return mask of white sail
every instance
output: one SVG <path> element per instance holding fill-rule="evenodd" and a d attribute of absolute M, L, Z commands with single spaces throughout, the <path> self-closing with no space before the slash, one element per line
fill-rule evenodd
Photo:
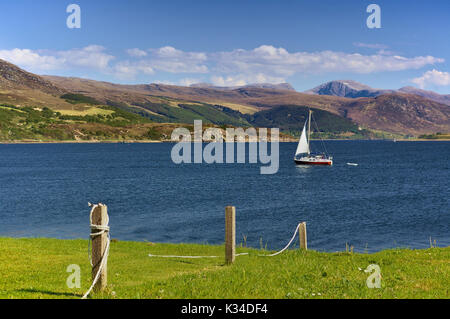
<path fill-rule="evenodd" d="M 308 153 L 309 155 L 310 151 L 309 146 L 306 135 L 307 135 L 306 130 L 306 121 L 300 138 L 298 146 L 296 152 L 296 156 L 300 154 Z"/>

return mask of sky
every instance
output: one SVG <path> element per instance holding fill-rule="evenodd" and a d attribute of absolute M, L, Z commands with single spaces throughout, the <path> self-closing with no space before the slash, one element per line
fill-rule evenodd
<path fill-rule="evenodd" d="M 220 86 L 238 86 L 253 83 L 275 83 L 288 82 L 298 91 L 305 91 L 330 80 L 349 79 L 358 81 L 376 88 L 395 89 L 405 86 L 413 86 L 446 94 L 450 94 L 450 1 L 380 0 L 305 1 L 301 0 L 180 0 L 108 0 L 16 0 L 1 2 L 0 7 L 0 57 L 33 73 L 80 77 L 118 83 L 160 83 L 182 85 L 204 82 Z M 65 11 L 70 4 L 77 4 L 80 8 L 81 28 L 68 28 L 67 21 L 70 14 Z M 381 28 L 369 28 L 367 6 L 377 4 L 380 9 Z"/>

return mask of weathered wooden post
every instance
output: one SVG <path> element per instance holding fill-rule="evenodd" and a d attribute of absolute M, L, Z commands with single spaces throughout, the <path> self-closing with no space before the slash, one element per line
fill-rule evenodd
<path fill-rule="evenodd" d="M 235 206 L 227 206 L 225 210 L 225 260 L 226 264 L 232 264 L 235 260 Z"/>
<path fill-rule="evenodd" d="M 306 222 L 302 222 L 299 226 L 299 231 L 300 245 L 300 249 L 308 250 L 307 249 L 307 235 L 306 226 Z"/>
<path fill-rule="evenodd" d="M 108 242 L 108 235 L 109 229 L 108 225 L 109 219 L 107 211 L 107 206 L 103 204 L 99 204 L 94 207 L 92 212 L 91 219 L 91 229 L 92 251 L 92 280 L 94 281 L 96 277 L 100 267 L 107 248 Z M 102 291 L 106 288 L 107 284 L 107 260 L 105 260 L 102 267 L 101 272 L 95 285 L 93 289 L 97 292 Z"/>

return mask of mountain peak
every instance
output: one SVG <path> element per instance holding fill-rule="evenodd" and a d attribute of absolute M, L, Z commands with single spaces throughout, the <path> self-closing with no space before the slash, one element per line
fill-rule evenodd
<path fill-rule="evenodd" d="M 353 89 L 358 90 L 372 90 L 374 89 L 367 85 L 356 81 L 350 80 L 334 80 L 336 81 L 331 81 L 327 83 L 336 84 L 341 84 Z"/>
<path fill-rule="evenodd" d="M 335 96 L 352 98 L 365 97 L 374 97 L 383 94 L 393 92 L 389 90 L 381 90 L 372 88 L 364 84 L 351 80 L 336 80 L 325 83 L 305 92 L 305 93 L 309 94 L 322 95 L 328 95 Z"/>

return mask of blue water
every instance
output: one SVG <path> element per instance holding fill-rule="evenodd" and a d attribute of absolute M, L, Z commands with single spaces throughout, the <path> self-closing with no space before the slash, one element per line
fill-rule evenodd
<path fill-rule="evenodd" d="M 224 206 L 233 205 L 237 208 L 237 243 L 242 242 L 245 234 L 248 246 L 259 247 L 261 242 L 270 249 L 281 249 L 290 238 L 298 222 L 307 221 L 309 247 L 316 250 L 331 251 L 344 250 L 346 243 L 354 246 L 356 251 L 373 251 L 395 247 L 428 248 L 430 236 L 440 246 L 450 246 L 450 142 L 333 141 L 329 141 L 326 146 L 335 159 L 334 167 L 296 167 L 292 160 L 296 143 L 280 143 L 280 170 L 276 175 L 259 175 L 260 164 L 173 164 L 170 158 L 171 144 L 74 144 L 0 145 L 0 236 L 25 237 L 87 238 L 89 233 L 88 220 L 89 210 L 87 202 L 102 202 L 108 205 L 112 237 L 121 240 L 133 240 L 157 242 L 188 242 L 218 244 L 224 241 Z M 359 163 L 359 166 L 347 166 L 347 162 Z"/>

